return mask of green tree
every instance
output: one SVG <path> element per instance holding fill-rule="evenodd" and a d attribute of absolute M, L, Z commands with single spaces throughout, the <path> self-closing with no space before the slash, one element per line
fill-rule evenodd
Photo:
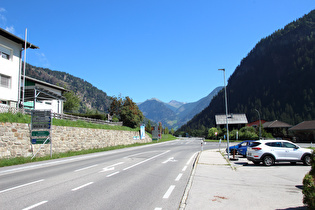
<path fill-rule="evenodd" d="M 216 137 L 215 133 L 219 134 L 218 133 L 218 129 L 215 127 L 213 127 L 209 129 L 208 132 L 208 138 L 211 139 L 215 139 Z"/>
<path fill-rule="evenodd" d="M 138 127 L 143 120 L 144 117 L 142 113 L 139 109 L 137 105 L 127 96 L 123 101 L 121 108 L 120 117 L 120 118 L 124 125 L 129 127 L 134 128 Z"/>
<path fill-rule="evenodd" d="M 68 91 L 70 92 L 66 92 L 62 95 L 66 98 L 66 100 L 63 105 L 64 107 L 64 111 L 69 112 L 74 112 L 78 111 L 78 110 L 80 106 L 80 101 L 81 101 L 79 97 L 75 95 L 76 94 L 72 91 Z"/>

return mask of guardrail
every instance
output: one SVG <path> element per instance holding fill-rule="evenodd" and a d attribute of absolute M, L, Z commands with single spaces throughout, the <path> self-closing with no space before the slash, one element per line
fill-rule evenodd
<path fill-rule="evenodd" d="M 75 121 L 80 120 L 92 123 L 103 124 L 111 125 L 116 126 L 121 126 L 124 124 L 121 122 L 112 122 L 107 120 L 107 121 L 96 119 L 84 117 L 82 117 L 71 115 L 66 114 L 52 113 L 52 117 L 56 119 L 62 119 Z M 31 114 L 31 110 L 29 109 L 19 108 L 11 107 L 7 105 L 0 104 L 0 113 L 4 113 L 8 112 L 16 114 L 16 113 Z"/>

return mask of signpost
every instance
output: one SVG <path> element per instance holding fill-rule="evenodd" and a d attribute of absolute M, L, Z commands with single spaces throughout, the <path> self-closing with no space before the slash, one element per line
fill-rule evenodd
<path fill-rule="evenodd" d="M 41 144 L 40 148 L 38 150 L 32 158 L 33 159 L 39 151 L 44 144 L 50 144 L 50 154 L 52 158 L 52 152 L 51 131 L 51 127 L 52 121 L 51 114 L 51 110 L 32 110 L 31 115 L 31 143 L 34 144 Z"/>

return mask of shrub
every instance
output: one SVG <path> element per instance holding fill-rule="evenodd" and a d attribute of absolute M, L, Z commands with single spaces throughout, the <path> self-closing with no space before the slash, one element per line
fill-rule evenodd
<path fill-rule="evenodd" d="M 303 191 L 302 191 L 304 195 L 303 199 L 303 203 L 309 207 L 309 209 L 315 209 L 315 184 L 314 180 L 315 176 L 315 155 L 314 150 L 311 157 L 311 169 L 309 173 L 305 175 L 304 179 L 303 180 Z"/>

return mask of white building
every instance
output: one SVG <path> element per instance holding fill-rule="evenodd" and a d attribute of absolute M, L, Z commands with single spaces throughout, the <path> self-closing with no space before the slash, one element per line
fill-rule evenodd
<path fill-rule="evenodd" d="M 22 62 L 21 63 L 22 55 L 22 51 L 24 50 L 25 42 L 24 40 L 8 32 L 1 28 L 0 29 L 0 103 L 8 106 L 16 108 L 20 99 L 20 94 L 19 87 L 21 87 L 20 80 L 21 76 Z M 38 47 L 27 42 L 27 48 L 38 49 Z"/>
<path fill-rule="evenodd" d="M 22 53 L 25 47 L 25 41 L 1 28 L 0 29 L 0 107 L 9 107 L 18 108 L 19 104 L 24 106 L 24 108 L 33 109 L 50 109 L 56 113 L 63 113 L 63 102 L 65 98 L 61 95 L 68 90 L 30 77 L 25 76 L 25 88 L 23 89 L 24 77 L 22 74 Z M 28 42 L 27 41 L 26 48 L 38 49 L 40 48 Z"/>

